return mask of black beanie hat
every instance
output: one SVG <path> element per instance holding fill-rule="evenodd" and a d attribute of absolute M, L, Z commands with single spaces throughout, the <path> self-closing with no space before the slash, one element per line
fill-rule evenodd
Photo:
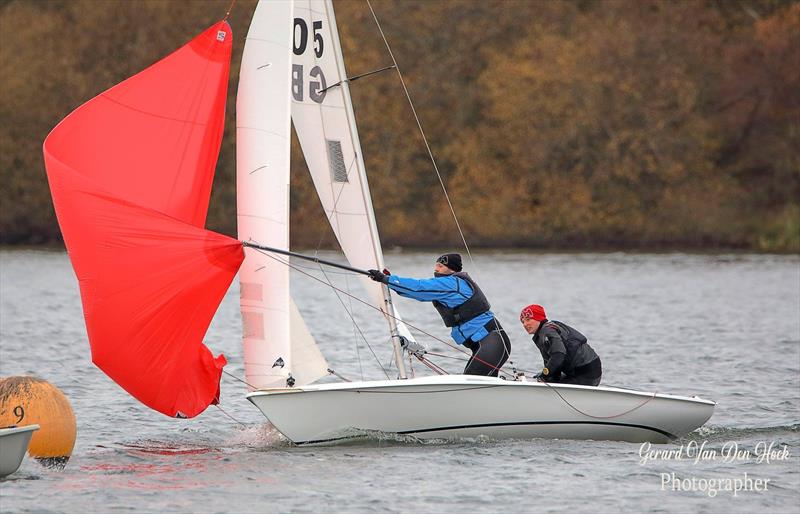
<path fill-rule="evenodd" d="M 449 254 L 445 254 L 440 257 L 435 261 L 444 265 L 453 271 L 458 272 L 462 270 L 462 262 L 461 255 L 456 253 Z"/>

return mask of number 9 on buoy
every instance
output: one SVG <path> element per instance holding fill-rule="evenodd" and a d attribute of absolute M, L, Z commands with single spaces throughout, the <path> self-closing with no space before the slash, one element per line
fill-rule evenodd
<path fill-rule="evenodd" d="M 28 454 L 45 466 L 63 468 L 71 455 L 76 437 L 76 420 L 68 399 L 58 388 L 39 378 L 24 376 L 0 377 L 0 427 L 37 425 L 41 428 L 33 434 L 28 447 Z"/>

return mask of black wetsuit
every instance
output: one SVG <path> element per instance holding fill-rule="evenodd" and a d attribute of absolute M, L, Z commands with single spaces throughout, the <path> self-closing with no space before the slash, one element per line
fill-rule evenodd
<path fill-rule="evenodd" d="M 510 339 L 498 321 L 494 318 L 485 325 L 485 327 L 489 334 L 478 342 L 468 339 L 463 344 L 472 351 L 472 356 L 469 360 L 462 374 L 471 375 L 498 376 L 499 370 L 509 357 L 511 349 Z"/>
<path fill-rule="evenodd" d="M 476 282 L 463 271 L 449 274 L 435 273 L 433 279 L 415 279 L 390 275 L 385 278 L 386 285 L 402 296 L 422 301 L 432 301 L 437 311 L 441 316 L 446 326 L 451 327 L 451 335 L 457 343 L 462 344 L 473 352 L 463 372 L 465 374 L 492 376 L 498 376 L 499 370 L 509 357 L 511 347 L 509 338 L 496 319 L 490 309 L 490 304 Z"/>
<path fill-rule="evenodd" d="M 533 337 L 533 341 L 539 350 L 544 361 L 544 368 L 542 374 L 542 380 L 549 382 L 596 386 L 600 384 L 602 373 L 602 365 L 599 357 L 589 345 L 585 336 L 573 328 L 561 322 L 544 320 L 539 327 Z"/>

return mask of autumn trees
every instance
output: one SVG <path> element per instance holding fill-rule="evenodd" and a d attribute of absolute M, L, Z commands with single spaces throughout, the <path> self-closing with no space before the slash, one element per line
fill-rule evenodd
<path fill-rule="evenodd" d="M 477 245 L 595 248 L 709 247 L 799 251 L 800 242 L 800 4 L 792 1 L 534 1 L 530 0 L 458 1 L 374 0 L 373 5 L 393 49 L 468 241 Z M 41 143 L 50 128 L 77 105 L 161 57 L 224 14 L 229 1 L 174 2 L 155 1 L 1 2 L 0 70 L 2 74 L 0 144 L 0 237 L 3 242 L 39 242 L 58 238 L 41 159 Z M 454 245 L 461 240 L 394 70 L 355 82 L 351 87 L 379 226 L 385 245 Z M 230 89 L 229 118 L 208 219 L 213 228 L 235 234 L 235 183 L 234 99 L 241 44 L 255 2 L 239 0 L 230 18 L 237 38 Z M 334 2 L 349 74 L 359 74 L 392 64 L 367 6 L 359 0 Z M 332 245 L 297 144 L 293 149 L 293 245 L 302 246 Z"/>

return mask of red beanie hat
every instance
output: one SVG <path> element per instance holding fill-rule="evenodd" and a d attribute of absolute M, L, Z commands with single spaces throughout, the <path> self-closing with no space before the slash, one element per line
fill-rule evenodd
<path fill-rule="evenodd" d="M 546 315 L 545 311 L 543 307 L 537 304 L 531 304 L 523 309 L 520 314 L 520 321 L 530 318 L 536 321 L 542 321 L 546 319 Z"/>

